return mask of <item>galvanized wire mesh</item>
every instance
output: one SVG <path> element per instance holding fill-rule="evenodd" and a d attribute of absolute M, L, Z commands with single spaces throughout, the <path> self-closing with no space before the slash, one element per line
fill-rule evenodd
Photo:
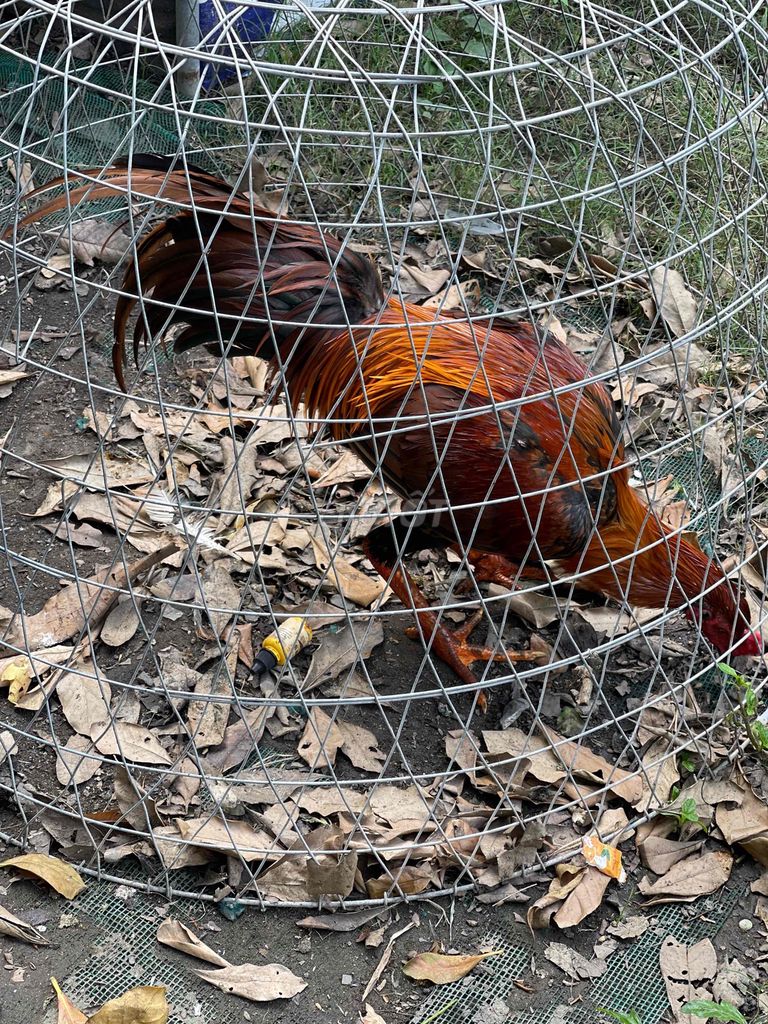
<path fill-rule="evenodd" d="M 474 580 L 467 537 L 448 551 L 440 539 L 402 557 L 443 622 L 455 625 L 480 608 L 479 633 L 503 660 L 475 666 L 477 682 L 460 681 L 436 658 L 429 636 L 402 638 L 410 619 L 363 556 L 360 541 L 376 526 L 406 512 L 410 523 L 454 518 L 462 502 L 390 490 L 391 465 L 357 456 L 361 436 L 395 437 L 414 428 L 413 416 L 382 426 L 373 408 L 356 436 L 343 417 L 319 423 L 258 359 L 226 359 L 228 340 L 247 328 L 247 319 L 222 308 L 209 330 L 220 355 L 189 354 L 172 367 L 162 330 L 155 332 L 126 398 L 115 385 L 108 359 L 111 311 L 140 239 L 159 218 L 201 206 L 181 200 L 159 204 L 138 189 L 74 205 L 5 239 L 3 276 L 2 525 L 5 683 L 17 687 L 0 717 L 7 734 L 0 784 L 8 800 L 2 835 L 23 843 L 36 834 L 102 877 L 120 878 L 120 862 L 139 859 L 150 889 L 256 902 L 361 904 L 493 885 L 574 854 L 590 827 L 610 838 L 674 800 L 674 786 L 734 753 L 742 739 L 730 716 L 737 699 L 714 668 L 718 656 L 676 605 L 647 613 L 585 595 L 579 573 L 524 583 L 524 598 Z M 577 351 L 617 406 L 634 479 L 678 535 L 691 530 L 718 566 L 750 585 L 754 626 L 763 623 L 765 363 L 763 349 L 766 241 L 765 15 L 759 4 L 525 3 L 277 5 L 264 42 L 243 42 L 238 24 L 256 5 L 222 9 L 222 29 L 193 48 L 180 45 L 149 0 L 100 7 L 0 2 L 4 219 L 12 227 L 28 209 L 27 191 L 80 168 L 96 170 L 148 151 L 204 168 L 277 208 L 290 222 L 330 232 L 377 263 L 389 293 L 485 331 L 501 317 L 531 321 Z M 248 667 L 263 637 L 293 612 L 315 627 L 314 645 L 260 687 L 248 678 Z M 458 396 L 449 415 L 423 419 L 431 437 L 479 414 Z M 181 297 L 189 315 L 210 298 L 206 251 L 193 270 L 204 284 Z M 505 662 L 505 646 L 527 647 L 535 633 L 535 659 Z M 527 398 L 488 405 L 493 415 L 516 414 Z M 138 317 L 158 306 L 145 286 Z M 469 480 L 483 454 L 465 453 Z M 465 502 L 481 511 L 499 498 Z"/>

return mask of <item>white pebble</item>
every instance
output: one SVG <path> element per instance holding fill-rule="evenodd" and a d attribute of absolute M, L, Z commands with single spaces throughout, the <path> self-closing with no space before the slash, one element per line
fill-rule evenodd
<path fill-rule="evenodd" d="M 753 927 L 753 922 L 748 919 L 743 919 L 739 921 L 739 929 L 745 932 L 751 930 Z"/>

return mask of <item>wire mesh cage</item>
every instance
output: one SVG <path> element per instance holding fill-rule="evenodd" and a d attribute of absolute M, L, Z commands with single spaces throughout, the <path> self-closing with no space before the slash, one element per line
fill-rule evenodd
<path fill-rule="evenodd" d="M 440 4 L 177 4 L 177 19 L 153 3 L 0 3 L 4 248 L 0 369 L 2 577 L 2 836 L 16 843 L 55 850 L 97 874 L 168 892 L 262 903 L 353 905 L 505 885 L 580 852 L 586 835 L 617 841 L 733 758 L 745 739 L 738 689 L 763 661 L 739 662 L 736 682 L 716 668 L 722 657 L 759 654 L 766 541 L 765 442 L 766 128 L 763 118 L 768 27 L 760 4 L 474 1 Z M 138 367 L 114 360 L 127 391 L 116 384 L 109 350 L 132 316 Z"/>

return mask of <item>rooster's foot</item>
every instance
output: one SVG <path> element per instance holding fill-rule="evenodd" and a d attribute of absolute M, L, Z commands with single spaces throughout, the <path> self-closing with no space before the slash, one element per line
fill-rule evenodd
<path fill-rule="evenodd" d="M 478 611 L 459 627 L 451 630 L 441 624 L 436 625 L 431 637 L 425 636 L 425 640 L 437 656 L 452 668 L 461 679 L 468 683 L 478 682 L 470 668 L 473 663 L 479 662 L 533 661 L 540 655 L 530 650 L 513 650 L 503 651 L 483 645 L 469 643 L 469 637 L 484 616 L 483 611 Z M 420 640 L 422 635 L 418 627 L 409 627 L 404 631 L 411 639 Z M 478 695 L 478 703 L 482 711 L 486 711 L 487 701 L 484 692 L 480 691 Z"/>

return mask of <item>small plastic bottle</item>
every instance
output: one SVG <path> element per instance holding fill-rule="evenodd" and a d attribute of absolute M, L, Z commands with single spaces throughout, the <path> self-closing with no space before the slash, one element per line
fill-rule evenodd
<path fill-rule="evenodd" d="M 268 635 L 262 642 L 261 648 L 255 659 L 251 670 L 253 675 L 259 678 L 273 671 L 276 667 L 283 666 L 289 658 L 293 656 L 306 646 L 312 640 L 312 630 L 303 618 L 299 616 L 292 616 L 280 624 L 277 629 Z"/>

